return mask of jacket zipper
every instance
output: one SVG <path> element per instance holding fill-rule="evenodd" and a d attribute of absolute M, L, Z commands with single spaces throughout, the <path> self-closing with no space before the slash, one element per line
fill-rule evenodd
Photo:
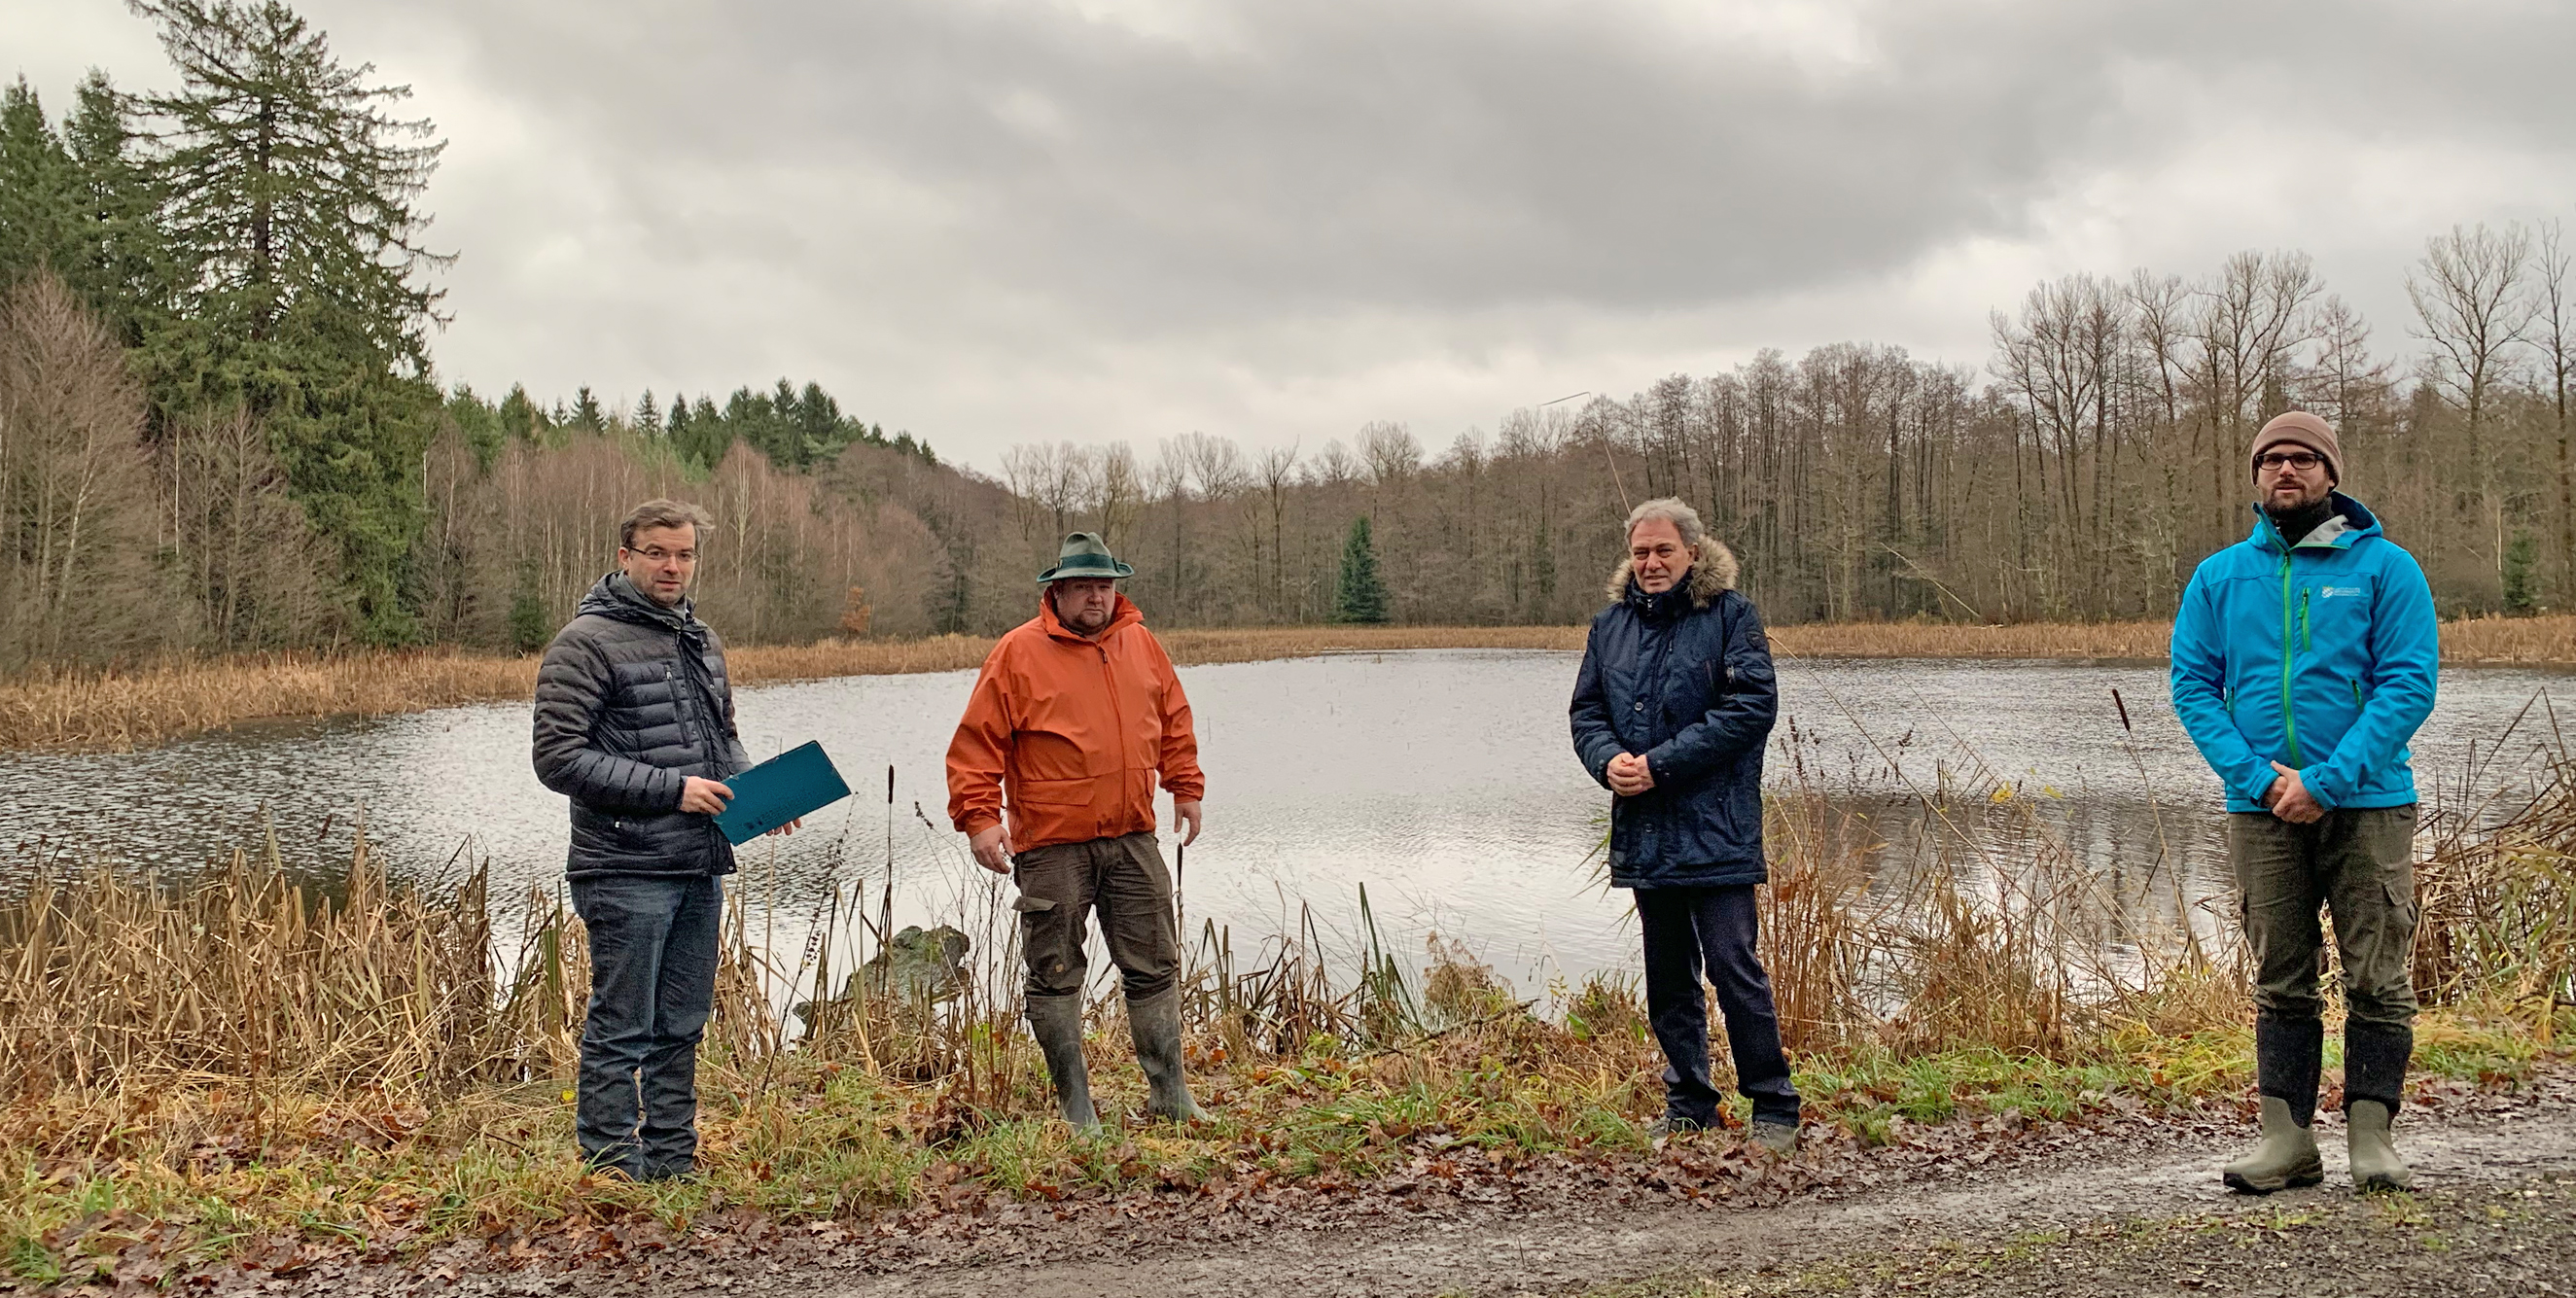
<path fill-rule="evenodd" d="M 2290 597 L 2293 578 L 2293 568 L 2291 554 L 2285 550 L 2280 563 L 2281 591 L 2283 614 L 2281 643 L 2282 663 L 2281 702 L 2287 745 L 2288 764 L 2295 769 L 2302 767 L 2295 725 L 2293 702 L 2293 676 L 2297 643 L 2294 637 L 2293 610 Z M 2299 614 L 2304 615 L 2304 600 Z"/>
<path fill-rule="evenodd" d="M 1112 734 L 1117 732 L 1118 719 L 1124 715 L 1113 670 L 1104 644 L 1095 641 L 1095 649 L 1099 652 L 1104 678 L 1111 704 Z M 1124 798 L 1124 744 L 1121 743 L 1120 796 Z M 1095 826 L 1096 831 L 1106 826 Z M 1149 827 L 1152 819 L 1149 811 Z"/>
<path fill-rule="evenodd" d="M 2310 589 L 2302 587 L 2300 597 L 2299 625 L 2300 629 L 2300 646 L 2303 652 L 2312 650 L 2312 634 L 2310 618 Z"/>

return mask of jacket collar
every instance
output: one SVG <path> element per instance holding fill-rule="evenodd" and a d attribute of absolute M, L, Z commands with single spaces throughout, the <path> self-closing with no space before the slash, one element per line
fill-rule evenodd
<path fill-rule="evenodd" d="M 1122 593 L 1117 595 L 1110 623 L 1095 637 L 1085 637 L 1065 626 L 1058 618 L 1052 601 L 1042 594 L 1040 618 L 1042 627 L 1049 637 L 1058 641 L 1077 644 L 1104 643 L 1119 631 L 1128 626 L 1142 624 L 1141 611 Z"/>
<path fill-rule="evenodd" d="M 2330 548 L 2347 550 L 2361 538 L 2383 534 L 2379 522 L 2364 505 L 2339 491 L 2330 492 L 2329 501 L 2336 513 L 2315 532 L 2294 542 L 2284 539 L 2260 504 L 2254 505 L 2255 523 L 2250 541 L 2259 548 L 2277 554 L 2296 548 Z"/>
<path fill-rule="evenodd" d="M 604 575 L 585 595 L 578 606 L 577 614 L 594 614 L 637 625 L 656 626 L 670 631 L 703 646 L 707 633 L 706 625 L 694 616 L 693 602 L 685 597 L 677 607 L 664 607 L 638 591 L 621 570 Z"/>
<path fill-rule="evenodd" d="M 1705 608 L 1726 591 L 1735 587 L 1739 571 L 1737 560 L 1726 546 L 1712 537 L 1704 537 L 1684 582 L 1672 589 L 1677 592 L 1685 592 L 1692 607 Z M 1643 596 L 1633 585 L 1632 560 L 1622 559 L 1605 584 L 1604 595 L 1612 604 L 1629 601 L 1632 593 Z"/>

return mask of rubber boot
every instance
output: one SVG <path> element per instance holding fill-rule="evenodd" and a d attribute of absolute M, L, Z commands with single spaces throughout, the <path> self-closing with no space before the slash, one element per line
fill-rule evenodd
<path fill-rule="evenodd" d="M 2312 1130 L 2322 1050 L 2322 1023 L 2314 1018 L 2291 1018 L 2266 1012 L 2258 1015 L 2256 1033 L 2258 1088 L 2261 1093 L 2261 1140 L 2255 1149 L 2221 1169 L 2227 1187 L 2245 1193 L 2267 1194 L 2286 1188 L 2317 1184 L 2322 1180 L 2322 1166 Z"/>
<path fill-rule="evenodd" d="M 1183 1067 L 1179 988 L 1174 986 L 1140 1000 L 1130 998 L 1128 1005 L 1131 1033 L 1138 1062 L 1149 1084 L 1148 1114 L 1184 1123 L 1207 1117 L 1189 1094 Z"/>
<path fill-rule="evenodd" d="M 1026 1016 L 1046 1062 L 1063 1118 L 1075 1128 L 1088 1132 L 1098 1129 L 1097 1117 L 1089 1095 L 1087 1067 L 1083 1053 L 1083 1003 L 1081 995 L 1033 995 L 1026 996 Z"/>
<path fill-rule="evenodd" d="M 2403 1078 L 2411 1056 L 2412 1028 L 2347 1020 L 2345 1031 L 2346 1107 L 2351 1172 L 2356 1190 L 2363 1192 L 2405 1190 L 2410 1182 L 2410 1169 L 2393 1147 L 2391 1123 L 2403 1093 Z"/>
<path fill-rule="evenodd" d="M 2323 1179 L 2321 1158 L 2311 1128 L 2294 1122 L 2289 1104 L 2278 1097 L 2265 1095 L 2261 1099 L 2262 1139 L 2254 1150 L 2223 1167 L 2223 1180 L 2228 1188 L 2242 1193 L 2266 1194 L 2288 1188 L 2318 1184 Z"/>

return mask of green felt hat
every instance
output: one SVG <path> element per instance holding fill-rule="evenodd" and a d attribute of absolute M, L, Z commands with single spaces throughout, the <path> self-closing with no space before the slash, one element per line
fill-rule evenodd
<path fill-rule="evenodd" d="M 1057 563 L 1039 575 L 1036 581 L 1043 584 L 1066 578 L 1103 578 L 1120 579 L 1131 577 L 1135 570 L 1129 565 L 1115 559 L 1102 539 L 1093 533 L 1076 532 L 1068 535 L 1063 541 Z"/>

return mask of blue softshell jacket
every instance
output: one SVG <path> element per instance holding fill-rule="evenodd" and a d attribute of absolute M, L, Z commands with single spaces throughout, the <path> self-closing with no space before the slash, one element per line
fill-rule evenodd
<path fill-rule="evenodd" d="M 2434 707 L 2439 661 L 2437 618 L 2427 582 L 2415 558 L 2385 536 L 2373 514 L 2339 491 L 2329 498 L 2344 526 L 2291 545 L 2259 509 L 2252 536 L 2203 560 L 2190 582 L 2176 617 L 2171 646 L 2171 698 L 2183 727 L 2223 783 L 2229 811 L 2262 812 L 2276 761 L 2299 771 L 2312 796 L 2326 808 L 2390 808 L 2417 802 L 2408 744 Z"/>
<path fill-rule="evenodd" d="M 1651 596 L 1634 585 L 1624 564 L 1611 583 L 1619 596 L 1594 618 L 1569 712 L 1574 751 L 1591 776 L 1606 787 L 1608 762 L 1623 751 L 1645 755 L 1656 784 L 1641 796 L 1614 798 L 1608 859 L 1614 887 L 1727 886 L 1766 882 L 1761 788 L 1765 744 L 1777 714 L 1773 662 L 1753 603 L 1732 588 L 1736 563 L 1723 547 L 1706 540 L 1684 584 Z"/>

